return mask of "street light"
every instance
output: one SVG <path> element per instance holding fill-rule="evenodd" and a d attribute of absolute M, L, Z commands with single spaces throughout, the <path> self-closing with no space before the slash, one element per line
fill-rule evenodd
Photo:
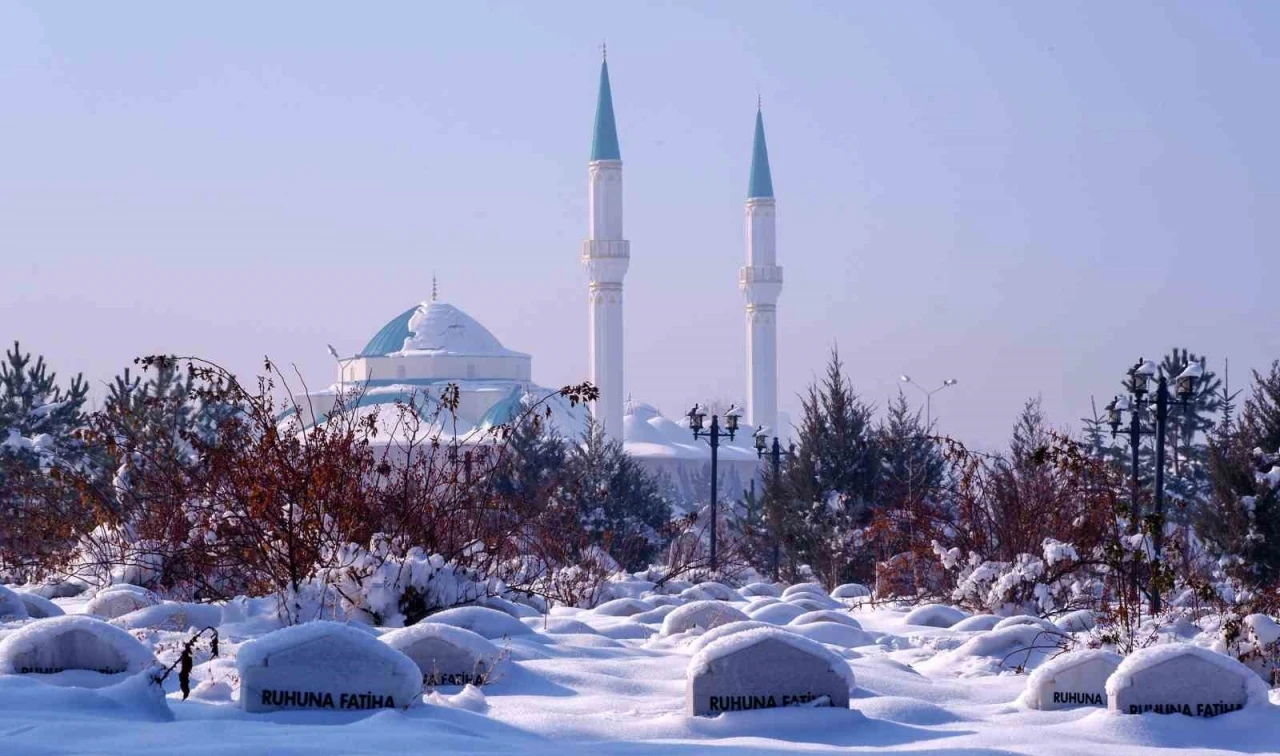
<path fill-rule="evenodd" d="M 768 495 L 780 498 L 781 492 L 780 464 L 783 454 L 790 456 L 794 454 L 793 448 L 785 452 L 781 448 L 779 438 L 775 435 L 770 450 L 767 438 L 767 428 L 759 426 L 755 432 L 755 448 L 759 459 L 763 459 L 767 453 L 771 458 L 773 478 L 773 489 Z M 771 522 L 771 529 L 773 530 L 772 577 L 775 582 L 779 579 L 780 547 L 781 534 L 777 522 Z M 780 504 L 775 500 L 771 503 L 776 507 Z"/>
<path fill-rule="evenodd" d="M 933 390 L 928 390 L 911 379 L 909 375 L 904 374 L 900 376 L 900 381 L 913 386 L 922 391 L 926 396 L 926 429 L 931 429 L 931 401 L 932 395 L 958 383 L 957 379 L 951 378 L 944 380 L 942 384 Z"/>
<path fill-rule="evenodd" d="M 1140 422 L 1143 411 L 1155 403 L 1155 480 L 1153 546 L 1153 568 L 1151 572 L 1149 588 L 1152 614 L 1162 611 L 1157 579 L 1158 567 L 1163 554 L 1164 528 L 1164 490 L 1165 435 L 1170 405 L 1185 408 L 1189 406 L 1204 372 L 1203 364 L 1190 363 L 1174 378 L 1176 399 L 1171 398 L 1167 377 L 1152 361 L 1139 359 L 1129 371 L 1126 385 L 1131 397 L 1116 397 L 1106 406 L 1112 438 L 1118 434 L 1124 412 L 1130 412 L 1131 469 L 1133 488 L 1133 508 L 1135 519 L 1139 508 L 1138 495 L 1141 485 L 1139 474 L 1140 436 L 1144 434 Z M 1154 400 L 1147 398 L 1150 378 L 1158 376 Z"/>
<path fill-rule="evenodd" d="M 695 440 L 707 435 L 711 452 L 711 480 L 710 484 L 711 504 L 710 569 L 713 574 L 717 568 L 717 536 L 718 514 L 717 492 L 718 476 L 718 451 L 721 436 L 727 435 L 730 442 L 734 439 L 742 412 L 733 405 L 725 412 L 725 430 L 721 430 L 718 416 L 713 414 L 709 430 L 703 431 L 706 412 L 696 403 L 687 415 L 693 435 Z"/>

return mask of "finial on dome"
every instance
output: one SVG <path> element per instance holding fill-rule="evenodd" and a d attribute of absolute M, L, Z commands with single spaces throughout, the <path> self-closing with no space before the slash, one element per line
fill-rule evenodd
<path fill-rule="evenodd" d="M 432 280 L 432 293 L 431 298 L 432 302 L 438 301 L 438 283 L 436 274 L 433 271 Z"/>

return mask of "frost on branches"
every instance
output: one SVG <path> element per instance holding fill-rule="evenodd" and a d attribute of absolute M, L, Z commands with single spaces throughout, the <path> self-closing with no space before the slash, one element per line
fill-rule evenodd
<path fill-rule="evenodd" d="M 967 557 L 956 547 L 946 548 L 934 540 L 932 549 L 946 571 L 953 574 L 956 586 L 951 595 L 953 600 L 969 609 L 1003 615 L 1025 614 L 1046 615 L 1076 608 L 1091 596 L 1092 581 L 1076 568 L 1081 560 L 1073 545 L 1049 537 L 1042 542 L 1042 555 L 1018 554 L 1012 562 L 986 560 L 971 551 Z"/>

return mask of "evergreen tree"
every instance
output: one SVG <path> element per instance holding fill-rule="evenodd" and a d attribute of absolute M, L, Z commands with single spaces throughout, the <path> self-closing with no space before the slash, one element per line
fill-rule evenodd
<path fill-rule="evenodd" d="M 1243 434 L 1243 442 L 1251 448 L 1259 448 L 1266 452 L 1271 453 L 1280 450 L 1280 360 L 1272 362 L 1269 372 L 1265 375 L 1254 370 L 1254 383 L 1252 395 L 1244 404 L 1241 421 Z"/>
<path fill-rule="evenodd" d="M 521 506 L 536 505 L 543 501 L 561 485 L 563 470 L 568 452 L 564 440 L 547 428 L 544 415 L 535 412 L 527 414 L 523 422 L 515 424 L 506 440 L 504 463 L 495 472 L 494 486 L 497 494 Z M 527 412 L 528 402 L 523 405 Z"/>
<path fill-rule="evenodd" d="M 671 505 L 662 494 L 659 481 L 645 471 L 625 452 L 620 441 L 606 437 L 600 424 L 592 420 L 580 444 L 570 446 L 565 462 L 565 481 L 561 495 L 563 501 L 575 509 L 593 544 L 603 548 L 626 569 L 637 570 L 648 566 L 661 548 L 665 530 L 671 519 Z"/>
<path fill-rule="evenodd" d="M 786 481 L 798 508 L 794 523 L 794 547 L 800 559 L 807 562 L 827 582 L 834 583 L 852 579 L 866 579 L 872 572 L 872 556 L 865 548 L 866 528 L 870 523 L 880 471 L 880 454 L 871 423 L 871 409 L 858 399 L 845 375 L 837 350 L 833 349 L 824 379 L 811 385 L 803 398 L 796 453 L 786 463 Z"/>
<path fill-rule="evenodd" d="M 69 546 L 87 512 L 75 487 L 64 482 L 67 472 L 91 472 L 91 460 L 78 434 L 84 421 L 83 411 L 88 387 L 78 374 L 66 388 L 61 387 L 41 356 L 34 361 L 15 344 L 0 367 L 0 574 L 7 573 L 12 579 L 28 579 Z"/>
<path fill-rule="evenodd" d="M 901 532 L 887 535 L 881 559 L 907 549 L 911 541 L 912 514 L 928 503 L 937 499 L 945 474 L 945 461 L 928 427 L 922 422 L 919 411 L 912 412 L 903 392 L 899 390 L 897 397 L 889 403 L 885 419 L 878 426 L 875 433 L 881 457 L 881 472 L 877 501 L 879 507 L 895 513 L 893 519 Z"/>

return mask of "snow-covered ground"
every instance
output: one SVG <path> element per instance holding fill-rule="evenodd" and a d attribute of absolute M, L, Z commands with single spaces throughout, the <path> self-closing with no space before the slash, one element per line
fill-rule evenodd
<path fill-rule="evenodd" d="M 403 753 L 460 754 L 761 754 L 766 753 L 1065 754 L 1246 753 L 1280 753 L 1280 699 L 1210 719 L 1157 715 L 1123 715 L 1092 707 L 1050 712 L 1029 709 L 1019 700 L 1028 678 L 1009 667 L 1042 664 L 1047 654 L 1016 654 L 1042 627 L 1014 622 L 993 629 L 959 630 L 907 622 L 908 606 L 847 609 L 856 624 L 814 617 L 786 628 L 822 643 L 846 661 L 856 680 L 849 709 L 793 708 L 726 713 L 712 718 L 686 716 L 686 673 L 703 630 L 663 634 L 664 610 L 617 616 L 618 604 L 605 612 L 560 608 L 545 616 L 517 620 L 533 632 L 506 634 L 491 641 L 504 655 L 484 688 L 442 688 L 408 709 L 371 712 L 297 711 L 248 715 L 237 704 L 236 648 L 272 628 L 264 613 L 226 612 L 217 660 L 199 643 L 191 699 L 182 701 L 175 672 L 166 683 L 167 699 L 149 694 L 144 676 L 67 672 L 51 675 L 0 675 L 0 754 L 182 753 L 345 754 Z M 129 620 L 130 633 L 152 649 L 164 664 L 173 662 L 190 631 L 139 629 Z M 746 615 L 772 604 L 773 598 L 725 602 Z M 86 598 L 55 600 L 69 615 L 84 612 Z M 915 612 L 916 620 L 946 625 L 941 609 Z M 29 619 L 0 625 L 0 639 L 33 622 Z M 1213 637 L 1204 633 L 1185 640 L 1208 647 Z M 492 627 L 471 626 L 483 636 Z M 969 622 L 988 629 L 994 622 Z"/>

